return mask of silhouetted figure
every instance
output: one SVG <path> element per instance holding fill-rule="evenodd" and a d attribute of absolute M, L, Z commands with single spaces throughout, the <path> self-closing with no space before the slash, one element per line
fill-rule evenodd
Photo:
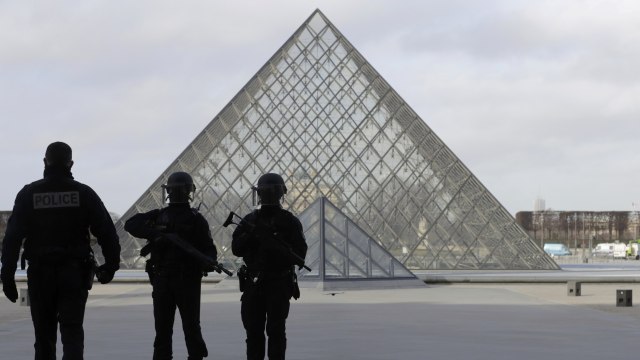
<path fill-rule="evenodd" d="M 28 261 L 27 275 L 31 314 L 35 332 L 35 359 L 56 359 L 57 328 L 59 323 L 64 359 L 83 359 L 84 341 L 83 321 L 88 292 L 93 283 L 94 271 L 99 281 L 104 284 L 110 282 L 119 267 L 120 246 L 113 222 L 98 195 L 88 186 L 74 180 L 70 170 L 73 164 L 71 147 L 61 142 L 54 142 L 47 147 L 44 160 L 44 178 L 27 185 L 18 193 L 3 241 L 1 274 L 4 295 L 14 303 L 18 297 L 14 278 L 20 250 L 24 239 L 24 248 L 22 266 Z M 105 258 L 105 263 L 96 269 L 90 244 L 90 233 L 95 236 Z"/>
<path fill-rule="evenodd" d="M 141 256 L 151 255 L 145 266 L 153 289 L 153 300 L 156 337 L 155 335 L 153 360 L 172 359 L 172 336 L 176 307 L 180 312 L 189 360 L 202 359 L 208 356 L 207 348 L 202 336 L 200 324 L 201 282 L 204 273 L 212 271 L 217 264 L 217 251 L 211 236 L 208 222 L 197 210 L 189 207 L 195 187 L 192 177 L 184 172 L 175 172 L 169 176 L 167 183 L 163 188 L 168 196 L 169 203 L 168 207 L 134 215 L 125 224 L 125 230 L 135 237 L 147 239 L 148 243 L 141 251 Z"/>
<path fill-rule="evenodd" d="M 241 299 L 241 317 L 246 332 L 247 360 L 265 359 L 265 328 L 268 339 L 268 358 L 272 360 L 285 359 L 286 345 L 286 322 L 289 312 L 291 297 L 298 298 L 299 294 L 294 266 L 296 260 L 292 258 L 291 252 L 303 259 L 306 255 L 307 247 L 300 221 L 291 213 L 281 207 L 280 201 L 287 190 L 281 175 L 269 173 L 259 177 L 257 187 L 253 188 L 259 197 L 260 208 L 245 216 L 233 233 L 232 248 L 233 254 L 243 258 L 245 264 L 238 273 L 243 293 Z"/>

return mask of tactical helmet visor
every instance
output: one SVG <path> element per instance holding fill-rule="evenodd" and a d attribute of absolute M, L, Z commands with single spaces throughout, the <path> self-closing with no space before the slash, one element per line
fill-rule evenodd
<path fill-rule="evenodd" d="M 170 203 L 189 203 L 193 198 L 192 194 L 194 193 L 196 188 L 190 175 L 185 172 L 175 172 L 170 175 L 167 181 L 167 183 L 162 185 L 163 193 L 163 198 L 166 202 L 167 198 Z"/>
<path fill-rule="evenodd" d="M 259 178 L 257 186 L 252 186 L 252 198 L 253 206 L 262 205 L 280 205 L 281 198 L 287 193 L 287 189 L 281 176 L 273 173 L 268 173 L 263 175 Z"/>

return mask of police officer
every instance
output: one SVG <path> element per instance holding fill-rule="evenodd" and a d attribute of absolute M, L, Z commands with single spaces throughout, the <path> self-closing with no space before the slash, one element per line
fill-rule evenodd
<path fill-rule="evenodd" d="M 268 173 L 261 176 L 253 189 L 259 198 L 260 208 L 245 216 L 232 235 L 232 254 L 243 258 L 245 264 L 238 273 L 242 284 L 241 311 L 242 322 L 246 332 L 246 351 L 248 360 L 265 359 L 265 327 L 268 338 L 268 358 L 272 360 L 285 359 L 286 343 L 286 320 L 289 313 L 291 297 L 299 298 L 299 291 L 295 277 L 294 264 L 299 264 L 294 258 L 304 259 L 307 250 L 307 246 L 300 221 L 290 212 L 282 208 L 280 202 L 287 189 L 281 176 L 274 173 Z"/>
<path fill-rule="evenodd" d="M 90 243 L 90 232 L 95 236 L 105 258 L 105 263 L 96 269 L 98 280 L 104 284 L 110 282 L 119 266 L 120 247 L 117 234 L 111 218 L 97 194 L 88 186 L 74 180 L 70 170 L 73 164 L 71 147 L 64 142 L 54 142 L 47 147 L 44 160 L 44 178 L 25 186 L 17 195 L 12 213 L 7 226 L 2 248 L 2 265 L 1 274 L 4 295 L 14 303 L 18 296 L 14 277 L 20 250 L 24 238 L 23 259 L 27 260 L 29 265 L 27 271 L 30 307 L 35 333 L 35 359 L 56 359 L 56 332 L 59 323 L 64 359 L 83 359 L 84 340 L 83 321 L 88 292 L 93 282 L 94 265 Z"/>
<path fill-rule="evenodd" d="M 169 207 L 136 214 L 125 222 L 125 230 L 135 237 L 147 239 L 148 243 L 141 251 L 141 255 L 152 254 L 146 265 L 152 287 L 155 325 L 154 360 L 172 359 L 172 336 L 176 307 L 180 312 L 189 360 L 202 359 L 209 354 L 201 333 L 200 314 L 201 280 L 204 273 L 212 270 L 216 265 L 217 251 L 211 236 L 208 222 L 197 210 L 189 207 L 195 187 L 191 176 L 183 171 L 171 174 L 163 188 L 169 200 Z"/>

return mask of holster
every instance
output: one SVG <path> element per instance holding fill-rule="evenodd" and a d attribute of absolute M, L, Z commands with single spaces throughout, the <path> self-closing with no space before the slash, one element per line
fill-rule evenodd
<path fill-rule="evenodd" d="M 154 264 L 152 260 L 153 259 L 150 259 L 146 261 L 145 268 L 145 272 L 147 272 L 151 285 L 153 285 L 153 282 L 155 277 L 155 273 Z"/>
<path fill-rule="evenodd" d="M 84 276 L 84 286 L 87 290 L 91 290 L 94 282 L 94 277 L 96 273 L 97 263 L 95 259 L 93 254 L 91 253 L 83 262 L 82 264 Z"/>
<path fill-rule="evenodd" d="M 243 265 L 238 269 L 237 274 L 239 281 L 239 288 L 240 292 L 244 292 L 247 288 L 247 287 L 251 282 L 246 265 Z"/>
<path fill-rule="evenodd" d="M 298 284 L 297 275 L 294 270 L 291 272 L 292 276 L 292 297 L 296 300 L 300 298 L 300 289 Z"/>

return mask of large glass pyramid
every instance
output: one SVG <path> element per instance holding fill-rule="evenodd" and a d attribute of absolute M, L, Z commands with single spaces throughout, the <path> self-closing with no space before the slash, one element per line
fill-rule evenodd
<path fill-rule="evenodd" d="M 322 196 L 300 214 L 299 218 L 303 225 L 307 242 L 309 246 L 305 264 L 311 268 L 310 272 L 302 268 L 299 272 L 299 279 L 301 284 L 312 283 L 317 287 L 321 287 L 325 290 L 334 289 L 379 287 L 395 288 L 424 286 L 423 282 L 419 279 L 356 224 L 351 220 L 326 198 Z"/>
<path fill-rule="evenodd" d="M 289 190 L 284 201 L 284 207 L 298 214 L 320 197 L 326 197 L 365 232 L 409 269 L 559 269 L 554 261 L 543 252 L 515 222 L 513 218 L 453 153 L 387 83 L 321 12 L 317 9 L 297 30 L 133 205 L 116 225 L 123 248 L 123 266 L 140 267 L 145 261 L 137 256 L 144 240 L 132 238 L 123 230 L 123 222 L 135 213 L 163 206 L 161 185 L 173 171 L 187 171 L 193 176 L 197 187 L 195 203 L 208 220 L 222 260 L 229 266 L 237 266 L 241 263 L 230 251 L 231 230 L 221 226 L 230 210 L 242 215 L 252 210 L 251 187 L 262 173 L 275 172 L 282 174 Z"/>

